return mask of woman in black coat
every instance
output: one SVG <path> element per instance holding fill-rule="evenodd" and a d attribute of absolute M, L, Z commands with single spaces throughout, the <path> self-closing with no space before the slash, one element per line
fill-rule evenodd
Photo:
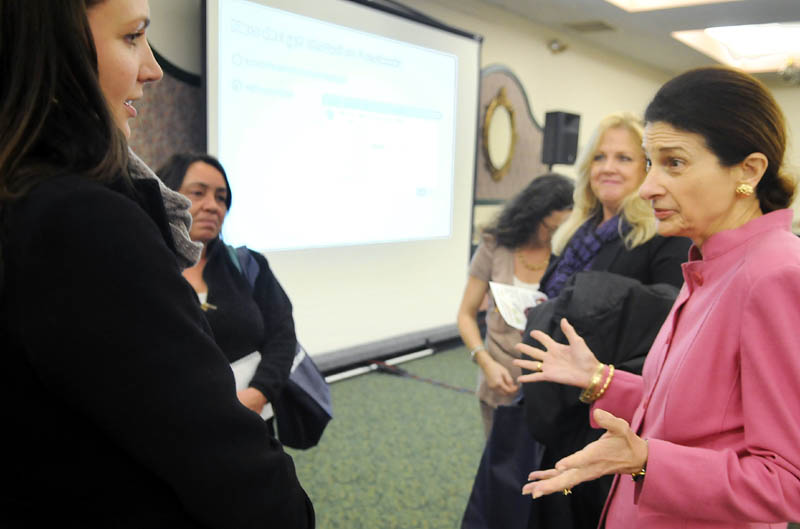
<path fill-rule="evenodd" d="M 256 352 L 261 356 L 251 379 L 246 381 L 247 386 L 236 393 L 243 404 L 257 413 L 263 413 L 266 404 L 277 401 L 288 380 L 297 345 L 291 302 L 271 270 L 265 256 L 245 248 L 235 249 L 225 244 L 220 235 L 225 218 L 232 204 L 232 193 L 225 169 L 214 156 L 196 153 L 180 153 L 172 156 L 158 171 L 158 175 L 167 186 L 189 198 L 192 203 L 190 210 L 193 220 L 189 238 L 204 245 L 201 256 L 195 265 L 184 270 L 183 274 L 197 293 L 217 343 L 231 363 Z M 245 278 L 242 260 L 254 263 L 258 270 L 253 285 Z"/>
<path fill-rule="evenodd" d="M 144 36 L 149 20 L 148 0 L 0 0 L 0 250 L 2 254 L 0 305 L 0 350 L 3 354 L 0 415 L 5 432 L 0 443 L 0 527 L 78 526 L 88 528 L 142 527 L 205 528 L 314 527 L 314 516 L 310 501 L 299 484 L 292 463 L 258 416 L 239 404 L 228 362 L 210 335 L 194 293 L 180 273 L 197 259 L 200 248 L 188 239 L 188 201 L 163 186 L 127 148 L 128 120 L 137 116 L 133 105 L 147 84 L 162 76 Z"/>

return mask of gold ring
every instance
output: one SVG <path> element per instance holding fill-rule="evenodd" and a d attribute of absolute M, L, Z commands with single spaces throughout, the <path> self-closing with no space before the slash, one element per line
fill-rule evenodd
<path fill-rule="evenodd" d="M 572 492 L 571 488 L 564 488 L 563 490 L 563 494 L 564 496 L 568 496 L 568 495 L 572 494 Z"/>
<path fill-rule="evenodd" d="M 542 371 L 543 365 L 541 361 L 540 360 L 537 364 L 537 369 L 540 373 Z"/>

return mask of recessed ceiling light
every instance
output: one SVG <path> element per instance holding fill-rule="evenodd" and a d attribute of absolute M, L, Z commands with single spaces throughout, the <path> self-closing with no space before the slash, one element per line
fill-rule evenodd
<path fill-rule="evenodd" d="M 752 73 L 777 71 L 784 67 L 791 59 L 800 57 L 800 22 L 718 27 L 696 30 L 672 32 L 672 36 L 678 40 L 720 62 Z"/>
<path fill-rule="evenodd" d="M 689 6 L 729 2 L 740 1 L 742 0 L 604 0 L 628 12 L 635 12 L 676 8 Z"/>

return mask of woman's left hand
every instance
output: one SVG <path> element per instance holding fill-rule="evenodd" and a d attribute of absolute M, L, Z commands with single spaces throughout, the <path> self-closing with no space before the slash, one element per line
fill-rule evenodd
<path fill-rule="evenodd" d="M 242 404 L 256 413 L 260 414 L 267 403 L 266 397 L 258 390 L 251 387 L 249 387 L 237 392 L 237 396 Z"/>
<path fill-rule="evenodd" d="M 632 474 L 640 471 L 645 465 L 648 455 L 647 442 L 636 435 L 630 428 L 628 422 L 600 409 L 595 409 L 594 418 L 598 425 L 607 430 L 600 439 L 591 443 L 581 450 L 557 462 L 554 469 L 531 472 L 527 478 L 533 481 L 522 488 L 522 494 L 531 494 L 534 499 L 545 495 L 570 489 L 578 484 L 611 474 Z"/>

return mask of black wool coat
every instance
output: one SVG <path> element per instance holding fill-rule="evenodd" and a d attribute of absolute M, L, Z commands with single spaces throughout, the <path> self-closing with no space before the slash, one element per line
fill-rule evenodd
<path fill-rule="evenodd" d="M 181 276 L 158 187 L 153 180 L 105 185 L 76 176 L 61 176 L 42 183 L 25 198 L 6 208 L 3 229 L 4 288 L 0 302 L 0 350 L 3 360 L 0 401 L 0 527 L 163 528 L 305 528 L 314 526 L 313 508 L 296 477 L 292 462 L 258 416 L 238 403 L 229 363 L 212 339 L 193 289 Z"/>
<path fill-rule="evenodd" d="M 233 362 L 255 351 L 261 352 L 262 358 L 248 386 L 258 389 L 271 402 L 277 401 L 288 381 L 297 346 L 291 301 L 273 273 L 266 258 L 261 254 L 248 249 L 258 267 L 258 274 L 252 287 L 237 267 L 223 242 L 219 239 L 208 244 L 207 261 L 203 273 L 208 289 L 207 302 L 214 306 L 205 312 L 216 342 L 229 361 Z"/>

